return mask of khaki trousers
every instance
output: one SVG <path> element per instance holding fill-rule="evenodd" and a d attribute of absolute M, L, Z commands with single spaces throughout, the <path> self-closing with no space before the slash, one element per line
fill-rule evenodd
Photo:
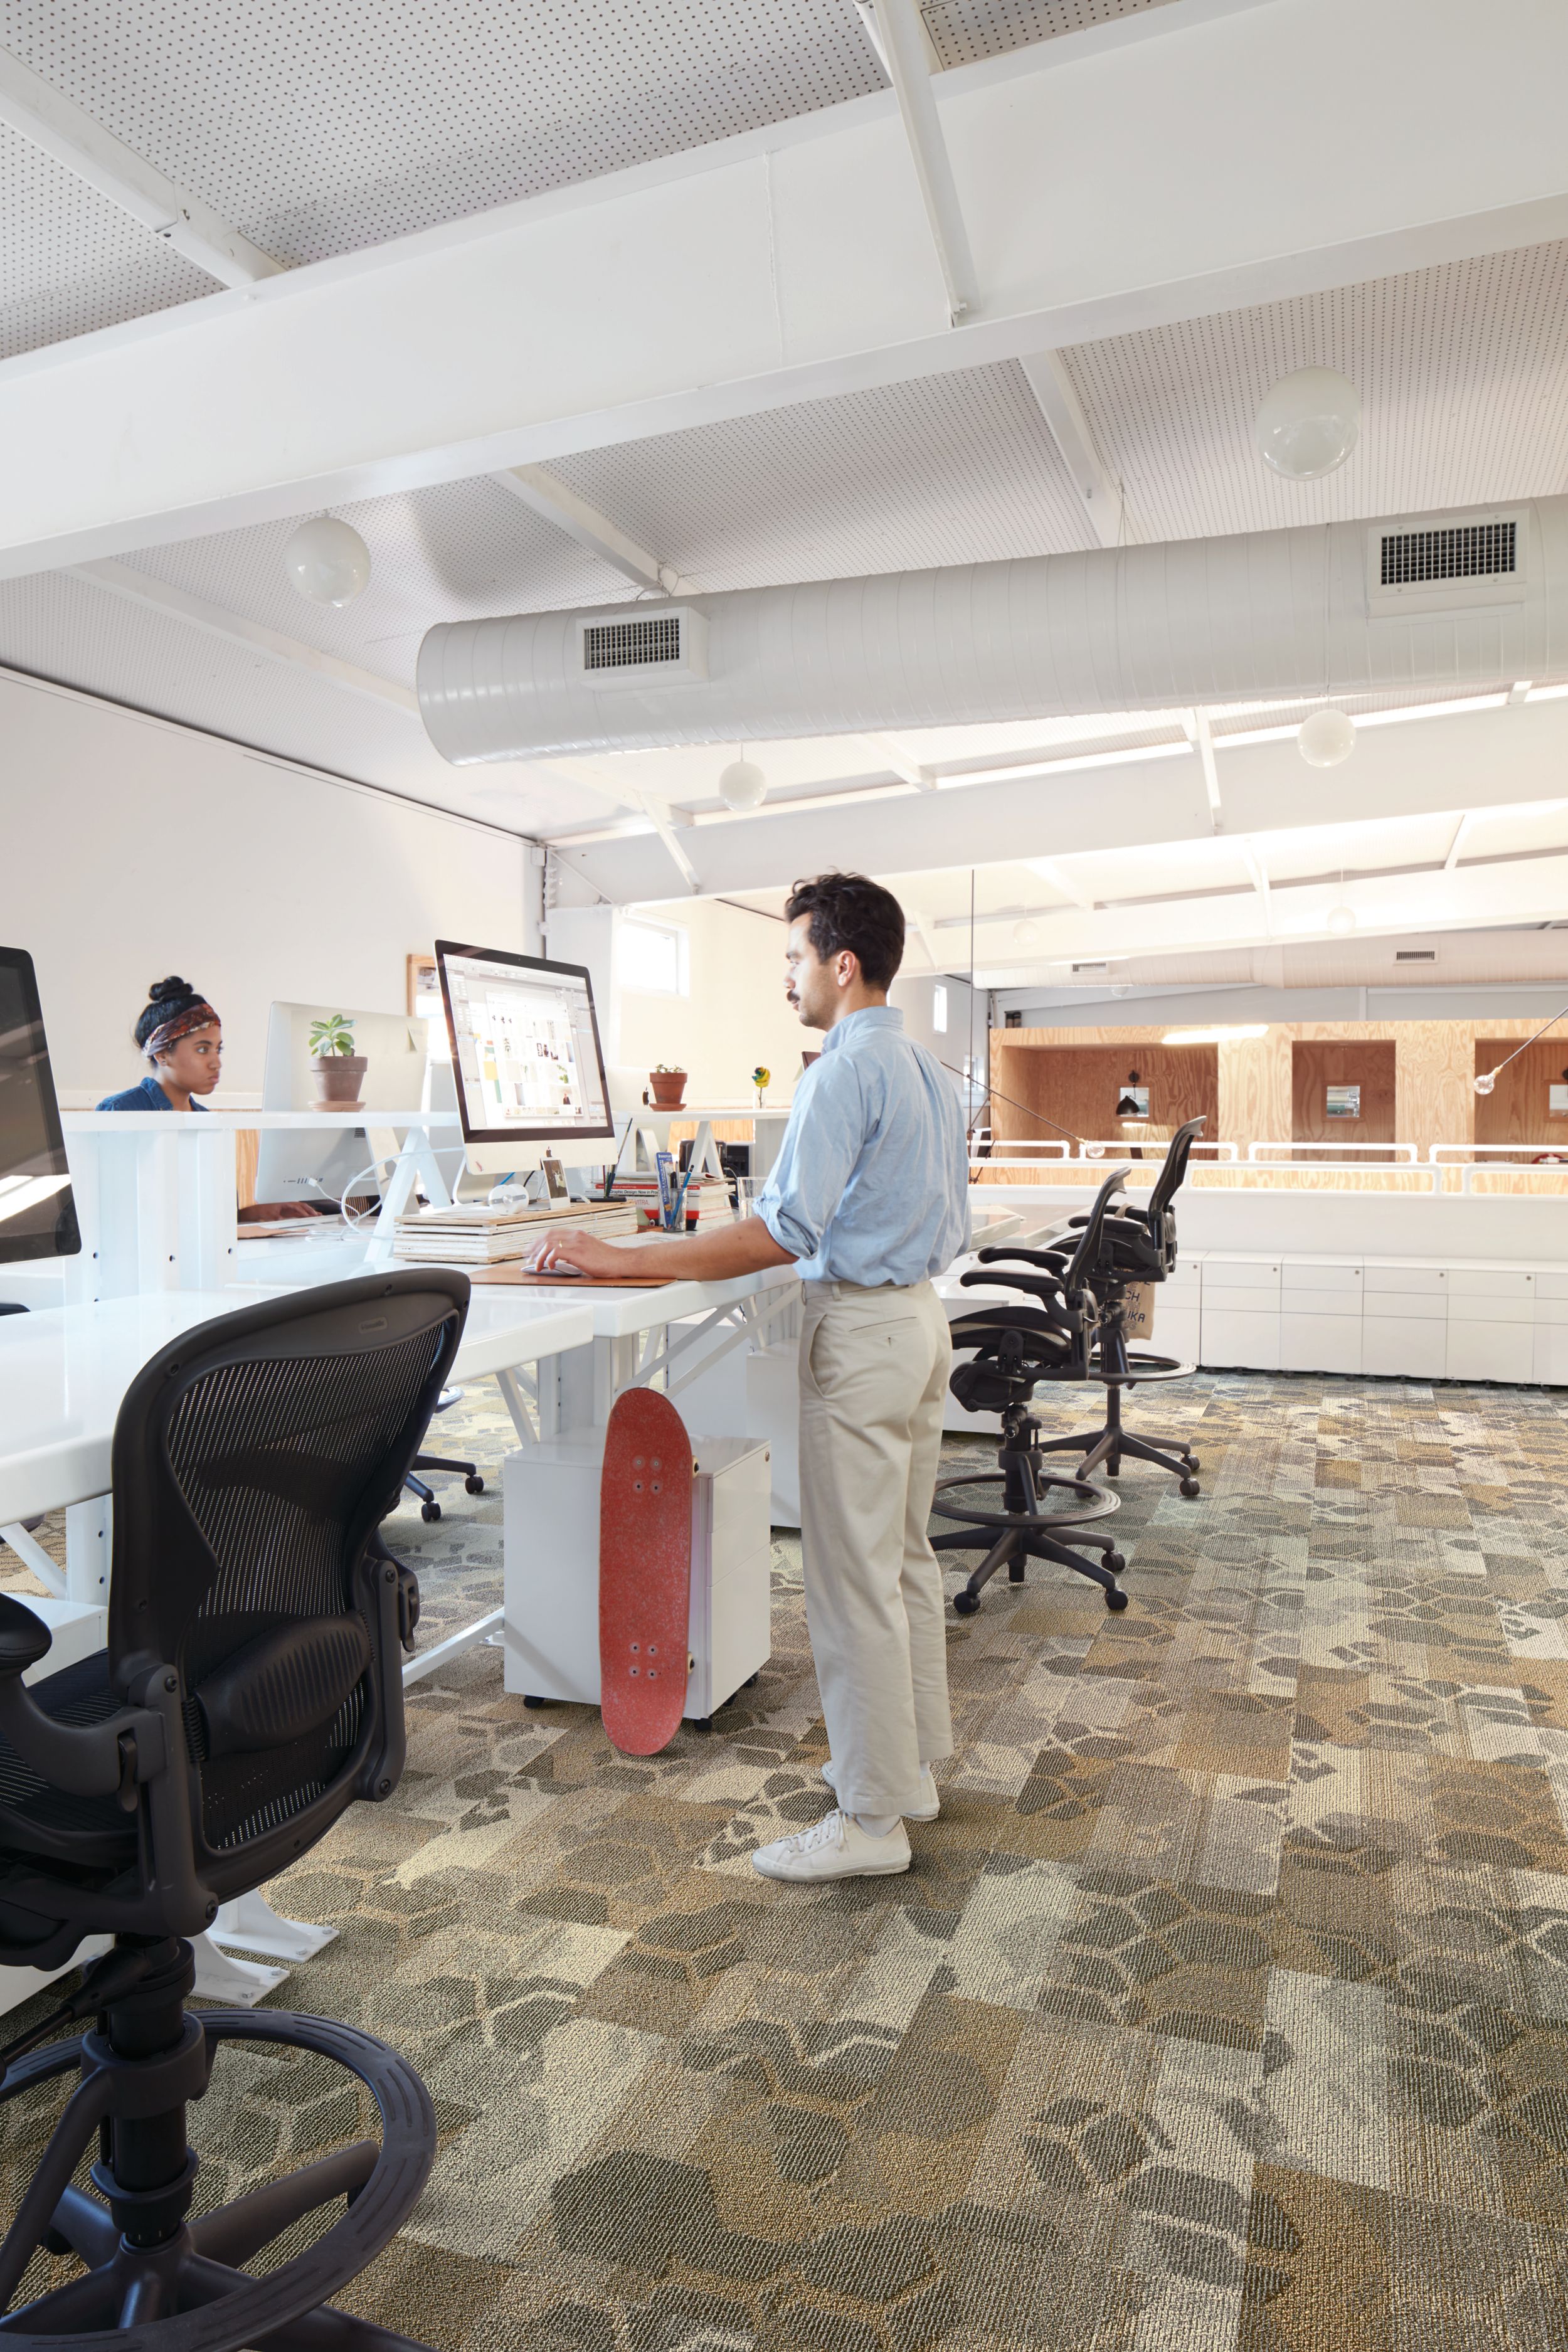
<path fill-rule="evenodd" d="M 801 1509 L 805 1601 L 809 1630 L 841 1808 L 874 1816 L 901 1813 L 916 1801 L 920 1767 L 952 1752 L 942 1579 L 926 1533 L 941 1446 L 943 1398 L 951 1362 L 949 1320 L 931 1284 L 869 1288 L 832 1281 L 805 1284 L 799 1359 Z"/>

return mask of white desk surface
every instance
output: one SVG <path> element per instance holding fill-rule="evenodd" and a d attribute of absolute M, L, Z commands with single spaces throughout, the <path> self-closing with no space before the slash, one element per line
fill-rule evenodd
<path fill-rule="evenodd" d="M 640 1334 L 658 1327 L 725 1307 L 798 1279 L 794 1263 L 721 1281 L 683 1281 L 653 1287 L 623 1290 L 595 1288 L 585 1291 L 571 1277 L 556 1285 L 531 1287 L 527 1293 L 474 1290 L 475 1300 L 485 1296 L 527 1296 L 563 1307 L 576 1305 L 592 1317 L 592 1336 L 597 1339 L 616 1339 Z"/>
<path fill-rule="evenodd" d="M 112 1430 L 120 1404 L 137 1370 L 165 1342 L 195 1325 L 273 1295 L 232 1288 L 222 1291 L 171 1291 L 0 1318 L 0 1525 L 108 1492 Z M 537 1293 L 475 1292 L 452 1377 L 474 1379 L 584 1344 L 594 1336 L 593 1319 L 584 1303 Z"/>

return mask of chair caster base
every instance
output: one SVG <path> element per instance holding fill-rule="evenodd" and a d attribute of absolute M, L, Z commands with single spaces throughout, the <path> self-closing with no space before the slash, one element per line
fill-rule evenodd
<path fill-rule="evenodd" d="M 1112 1588 L 1106 1591 L 1105 1601 L 1107 1609 L 1114 1612 L 1119 1612 L 1127 1609 L 1129 1599 L 1127 1592 L 1118 1588 Z"/>
<path fill-rule="evenodd" d="M 485 1480 L 481 1475 L 476 1474 L 465 1478 L 465 1488 L 469 1495 L 479 1495 L 485 1491 Z"/>
<path fill-rule="evenodd" d="M 421 1507 L 421 1518 L 427 1523 L 433 1523 L 440 1520 L 442 1515 L 439 1504 L 433 1500 L 424 1503 Z"/>
<path fill-rule="evenodd" d="M 957 1614 L 966 1616 L 975 1613 L 981 1606 L 980 1595 L 964 1589 L 954 1595 L 952 1606 Z"/>
<path fill-rule="evenodd" d="M 760 1670 L 746 1677 L 742 1688 L 752 1688 L 756 1687 L 760 1681 Z"/>
<path fill-rule="evenodd" d="M 542 1696 L 532 1695 L 525 1695 L 523 1703 L 528 1709 L 540 1709 L 544 1707 L 549 1702 Z"/>
<path fill-rule="evenodd" d="M 1114 1575 L 1125 1570 L 1127 1564 L 1125 1557 L 1118 1550 L 1110 1550 L 1102 1555 L 1103 1566 Z"/>
<path fill-rule="evenodd" d="M 1198 1480 L 1194 1477 L 1184 1477 L 1179 1484 L 1179 1492 L 1184 1497 L 1190 1498 L 1197 1496 L 1201 1491 Z"/>
<path fill-rule="evenodd" d="M 710 1735 L 712 1730 L 712 1717 L 688 1719 L 687 1727 L 693 1732 L 703 1735 Z"/>

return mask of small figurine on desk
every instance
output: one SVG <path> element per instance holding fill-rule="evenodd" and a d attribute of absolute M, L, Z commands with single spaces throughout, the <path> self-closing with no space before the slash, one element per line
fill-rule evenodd
<path fill-rule="evenodd" d="M 765 1107 L 765 1091 L 771 1081 L 771 1071 L 764 1066 L 759 1065 L 752 1074 L 752 1082 L 755 1089 L 755 1108 L 760 1110 Z"/>

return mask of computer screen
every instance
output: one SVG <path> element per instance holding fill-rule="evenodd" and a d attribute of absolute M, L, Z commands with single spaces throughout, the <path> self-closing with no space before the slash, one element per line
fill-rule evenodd
<path fill-rule="evenodd" d="M 457 1079 L 458 1108 L 468 1145 L 551 1145 L 613 1136 L 614 1129 L 589 974 L 584 967 L 454 942 L 437 941 L 436 950 Z"/>
<path fill-rule="evenodd" d="M 25 950 L 0 948 L 0 1262 L 78 1254 L 81 1244 L 32 959 Z"/>

